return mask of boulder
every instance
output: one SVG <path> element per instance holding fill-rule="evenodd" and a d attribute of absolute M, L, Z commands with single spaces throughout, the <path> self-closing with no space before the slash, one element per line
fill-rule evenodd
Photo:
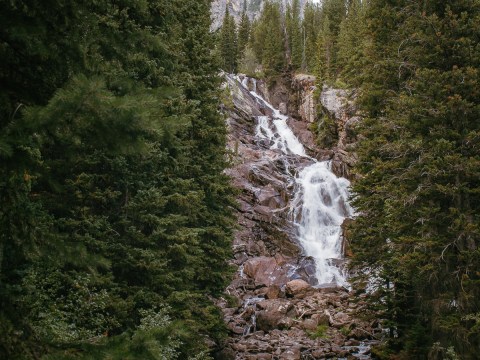
<path fill-rule="evenodd" d="M 296 313 L 294 308 L 291 302 L 285 299 L 274 299 L 272 300 L 265 300 L 258 303 L 257 306 L 260 309 L 257 313 L 256 322 L 258 330 L 262 330 L 267 332 L 276 329 L 285 329 L 290 327 L 293 322 L 292 318 Z"/>
<path fill-rule="evenodd" d="M 257 286 L 263 285 L 268 287 L 272 285 L 282 286 L 287 280 L 287 271 L 281 267 L 282 263 L 282 258 L 277 258 L 261 256 L 249 259 L 244 264 L 244 274 L 253 279 Z"/>
<path fill-rule="evenodd" d="M 305 281 L 300 279 L 296 279 L 288 282 L 285 289 L 287 297 L 303 298 L 304 297 L 313 290 L 312 286 L 310 284 Z"/>
<path fill-rule="evenodd" d="M 318 314 L 313 314 L 311 318 L 318 324 L 316 325 L 330 325 L 329 317 L 327 314 L 323 313 L 316 313 Z"/>
<path fill-rule="evenodd" d="M 279 286 L 275 284 L 270 286 L 265 294 L 265 298 L 268 299 L 276 299 L 280 297 L 281 295 L 281 291 Z"/>
<path fill-rule="evenodd" d="M 301 358 L 301 346 L 297 345 L 292 346 L 292 347 L 281 354 L 279 359 L 284 360 L 300 360 Z"/>

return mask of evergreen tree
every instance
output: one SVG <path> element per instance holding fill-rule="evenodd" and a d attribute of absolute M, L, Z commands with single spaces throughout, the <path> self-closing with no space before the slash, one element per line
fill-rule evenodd
<path fill-rule="evenodd" d="M 317 41 L 320 23 L 320 7 L 308 2 L 305 7 L 304 11 L 304 15 L 302 23 L 302 34 L 304 43 L 303 47 L 302 62 L 302 69 L 313 74 L 316 66 L 316 59 Z"/>
<path fill-rule="evenodd" d="M 238 38 L 238 52 L 241 58 L 242 57 L 243 57 L 245 49 L 249 41 L 250 35 L 251 25 L 246 10 L 247 10 L 246 1 L 246 0 L 244 2 L 244 6 L 243 11 L 241 16 L 241 20 L 239 25 Z"/>
<path fill-rule="evenodd" d="M 363 43 L 365 38 L 367 38 L 365 24 L 366 22 L 364 17 L 365 15 L 364 7 L 361 0 L 352 0 L 349 4 L 346 18 L 344 18 L 340 26 L 338 38 L 338 72 L 343 81 L 350 84 L 355 84 L 355 78 L 359 72 L 358 69 L 363 69 L 364 65 L 362 62 L 363 58 Z"/>
<path fill-rule="evenodd" d="M 331 82 L 336 80 L 339 72 L 338 53 L 338 38 L 340 31 L 340 25 L 347 14 L 345 0 L 326 0 L 322 2 L 320 13 L 320 20 L 321 22 L 316 41 L 316 72 L 320 86 L 324 82 Z"/>
<path fill-rule="evenodd" d="M 277 74 L 283 70 L 285 66 L 285 60 L 284 35 L 282 21 L 282 16 L 279 4 L 271 1 L 266 1 L 260 18 L 255 27 L 254 40 L 254 44 L 253 48 L 256 54 L 257 58 L 261 63 L 264 71 L 267 76 L 271 76 Z"/>
<path fill-rule="evenodd" d="M 318 35 L 317 40 L 316 73 L 317 79 L 320 83 L 327 82 L 334 80 L 335 75 L 334 66 L 334 54 L 335 50 L 334 45 L 334 35 L 331 33 L 329 16 L 328 16 L 323 19 L 322 28 Z"/>
<path fill-rule="evenodd" d="M 234 73 L 236 71 L 238 54 L 238 44 L 236 26 L 234 18 L 229 14 L 228 4 L 227 4 L 224 18 L 223 23 L 221 28 L 220 39 L 220 51 L 223 62 L 223 66 L 224 70 L 230 73 Z"/>
<path fill-rule="evenodd" d="M 361 132 L 364 138 L 359 149 L 360 161 L 356 171 L 361 175 L 354 185 L 356 197 L 354 203 L 360 214 L 355 223 L 353 236 L 357 262 L 367 265 L 378 274 L 379 286 L 377 304 L 382 305 L 391 330 L 390 351 L 400 358 L 449 358 L 476 359 L 479 342 L 479 237 L 479 153 L 476 145 L 479 132 L 479 105 L 478 87 L 480 63 L 478 40 L 480 25 L 480 6 L 477 1 L 441 2 L 379 1 L 370 2 L 367 15 L 369 40 L 366 46 L 367 61 L 375 65 L 364 70 L 361 106 L 368 116 Z"/>
<path fill-rule="evenodd" d="M 141 2 L 33 3 L 26 7 L 12 2 L 4 5 L 0 16 L 3 26 L 0 50 L 3 60 L 0 66 L 2 96 L 0 103 L 0 169 L 5 176 L 0 183 L 0 333 L 0 357 L 11 359 L 39 358 L 48 352 L 52 358 L 76 357 L 90 359 L 141 357 L 147 359 L 188 357 L 207 349 L 205 335 L 219 340 L 224 330 L 222 317 L 208 297 L 222 291 L 230 273 L 226 261 L 230 254 L 232 190 L 225 174 L 225 124 L 218 112 L 218 65 L 212 56 L 213 37 L 210 33 L 209 1 L 157 0 Z"/>
<path fill-rule="evenodd" d="M 301 26 L 300 15 L 300 4 L 299 0 L 293 0 L 291 5 L 287 3 L 286 27 L 290 48 L 291 62 L 295 70 L 302 67 L 303 53 L 303 43 Z"/>

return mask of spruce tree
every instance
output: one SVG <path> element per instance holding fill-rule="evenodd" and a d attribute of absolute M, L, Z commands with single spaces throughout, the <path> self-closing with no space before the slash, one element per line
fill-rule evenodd
<path fill-rule="evenodd" d="M 287 32 L 289 36 L 289 40 L 291 57 L 291 62 L 295 70 L 302 67 L 304 46 L 302 37 L 302 33 L 300 17 L 300 4 L 299 0 L 293 0 L 291 6 L 289 3 L 287 6 L 287 18 L 286 20 Z"/>
<path fill-rule="evenodd" d="M 240 58 L 242 58 L 244 54 L 245 49 L 249 41 L 250 35 L 250 30 L 251 26 L 250 21 L 247 14 L 247 9 L 246 0 L 244 2 L 244 4 L 243 11 L 241 16 L 241 20 L 239 25 L 238 36 L 238 53 Z"/>
<path fill-rule="evenodd" d="M 359 74 L 358 70 L 363 68 L 363 43 L 366 37 L 365 14 L 363 2 L 359 0 L 353 0 L 349 3 L 347 15 L 343 20 L 340 26 L 338 38 L 338 50 L 337 54 L 338 62 L 338 72 L 343 81 L 350 84 L 355 84 L 356 82 L 355 78 Z"/>
<path fill-rule="evenodd" d="M 303 48 L 302 61 L 302 69 L 310 73 L 313 73 L 315 69 L 316 65 L 316 53 L 317 47 L 316 43 L 317 41 L 320 23 L 320 7 L 308 2 L 305 7 L 304 11 L 304 15 L 302 23 L 302 33 L 304 44 Z"/>
<path fill-rule="evenodd" d="M 322 22 L 322 27 L 318 34 L 317 39 L 316 48 L 317 46 L 316 59 L 316 72 L 317 80 L 321 83 L 328 82 L 334 80 L 335 76 L 334 63 L 334 54 L 335 50 L 334 45 L 334 36 L 331 31 L 330 25 L 330 21 L 327 15 Z"/>
<path fill-rule="evenodd" d="M 228 4 L 227 4 L 224 18 L 220 34 L 220 51 L 223 63 L 224 70 L 230 73 L 234 73 L 236 71 L 238 55 L 238 42 L 237 35 L 236 26 L 234 18 L 230 15 L 229 11 Z"/>
<path fill-rule="evenodd" d="M 254 43 L 254 50 L 263 67 L 264 72 L 267 76 L 271 76 L 277 74 L 283 70 L 285 66 L 285 59 L 284 36 L 282 22 L 282 17 L 279 3 L 268 1 L 266 1 L 262 13 L 257 25 L 255 26 Z"/>

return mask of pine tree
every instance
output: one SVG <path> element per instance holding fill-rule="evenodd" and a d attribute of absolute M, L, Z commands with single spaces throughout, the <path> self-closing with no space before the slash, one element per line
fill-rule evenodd
<path fill-rule="evenodd" d="M 302 67 L 303 59 L 303 43 L 301 26 L 300 15 L 300 4 L 299 0 L 293 0 L 290 11 L 290 17 L 287 23 L 287 30 L 289 35 L 289 39 L 291 54 L 291 62 L 294 68 L 298 69 Z"/>
<path fill-rule="evenodd" d="M 244 4 L 243 11 L 241 16 L 241 20 L 239 25 L 238 38 L 238 52 L 240 57 L 243 57 L 245 49 L 249 41 L 250 35 L 251 26 L 250 21 L 247 14 L 247 9 L 246 0 L 244 2 Z"/>
<path fill-rule="evenodd" d="M 346 10 L 345 1 L 341 0 L 326 0 L 322 2 L 320 14 L 321 22 L 317 37 L 316 46 L 316 73 L 320 82 L 331 82 L 336 80 L 339 72 L 338 53 L 338 38 L 341 24 L 346 15 Z"/>
<path fill-rule="evenodd" d="M 255 27 L 254 42 L 253 48 L 257 56 L 263 67 L 264 72 L 268 77 L 277 74 L 283 70 L 285 66 L 285 59 L 284 36 L 282 22 L 282 17 L 279 4 L 274 2 L 266 1 L 261 16 L 258 23 Z"/>
<path fill-rule="evenodd" d="M 231 241 L 233 192 L 225 175 L 225 124 L 218 112 L 219 66 L 212 54 L 213 36 L 210 31 L 209 2 L 160 0 L 149 2 L 96 2 L 60 4 L 35 3 L 28 7 L 7 3 L 0 15 L 5 31 L 2 37 L 0 73 L 2 89 L 0 127 L 0 168 L 5 177 L 0 183 L 0 294 L 0 357 L 12 359 L 40 358 L 46 353 L 62 357 L 64 353 L 74 353 L 81 358 L 103 358 L 105 353 L 139 357 L 146 358 L 186 358 L 207 349 L 204 336 L 219 339 L 224 331 L 222 316 L 208 298 L 222 291 L 229 276 L 228 260 Z"/>
<path fill-rule="evenodd" d="M 316 73 L 317 79 L 320 83 L 327 82 L 334 80 L 335 75 L 334 66 L 334 54 L 335 50 L 334 45 L 334 36 L 331 32 L 330 27 L 330 21 L 328 16 L 323 19 L 321 31 L 318 34 L 317 40 Z"/>
<path fill-rule="evenodd" d="M 317 41 L 320 23 L 320 10 L 319 6 L 311 3 L 307 3 L 304 10 L 304 17 L 302 22 L 303 38 L 304 44 L 303 48 L 302 61 L 302 68 L 308 72 L 313 73 L 316 65 L 315 65 L 317 45 L 316 44 Z"/>
<path fill-rule="evenodd" d="M 223 62 L 223 66 L 224 70 L 230 73 L 234 73 L 236 71 L 238 55 L 238 44 L 236 26 L 234 18 L 230 15 L 228 5 L 227 3 L 223 23 L 221 28 L 220 39 L 220 51 Z"/>
<path fill-rule="evenodd" d="M 352 0 L 349 4 L 347 15 L 341 23 L 338 38 L 338 67 L 339 75 L 345 83 L 354 84 L 356 83 L 355 78 L 359 72 L 358 69 L 361 69 L 366 65 L 362 63 L 363 57 L 363 42 L 366 37 L 365 16 L 364 6 L 360 0 Z"/>

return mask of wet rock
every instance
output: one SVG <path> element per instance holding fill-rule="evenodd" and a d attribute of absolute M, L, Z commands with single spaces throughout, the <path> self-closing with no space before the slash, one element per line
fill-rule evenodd
<path fill-rule="evenodd" d="M 274 209 L 285 206 L 285 203 L 281 195 L 277 190 L 273 188 L 272 184 L 268 184 L 268 185 L 262 188 L 257 192 L 256 197 L 259 204 L 265 206 L 269 207 L 270 209 Z"/>
<path fill-rule="evenodd" d="M 318 280 L 316 278 L 316 267 L 314 259 L 311 257 L 305 257 L 300 260 L 297 268 L 291 278 L 298 278 L 307 281 L 310 285 L 314 286 L 318 284 Z"/>

